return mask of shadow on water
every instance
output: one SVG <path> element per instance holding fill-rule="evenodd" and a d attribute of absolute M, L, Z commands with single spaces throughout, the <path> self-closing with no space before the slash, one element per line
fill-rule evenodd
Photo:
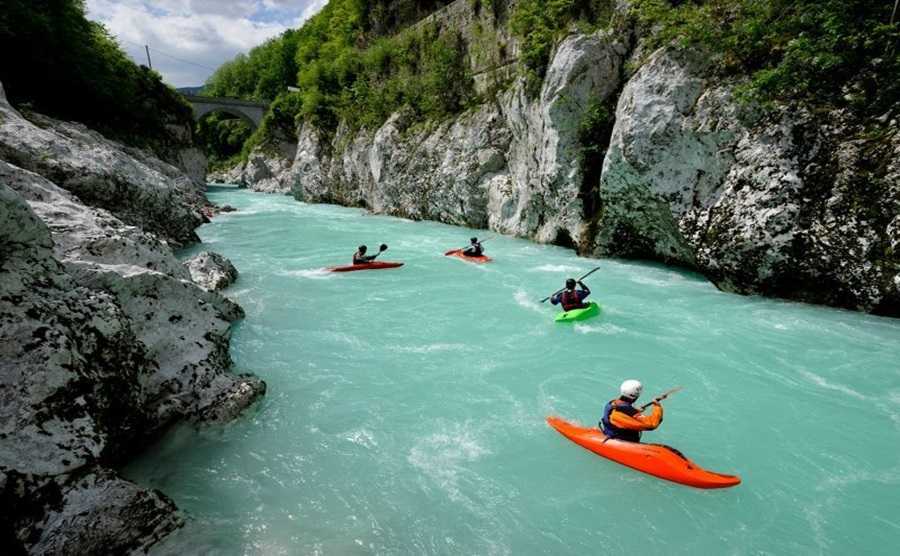
<path fill-rule="evenodd" d="M 218 193 L 224 193 L 237 191 L 243 188 L 236 184 L 207 184 L 206 192 L 215 194 Z"/>

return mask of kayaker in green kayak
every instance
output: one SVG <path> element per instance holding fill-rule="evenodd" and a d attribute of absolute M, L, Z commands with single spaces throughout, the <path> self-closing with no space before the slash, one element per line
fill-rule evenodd
<path fill-rule="evenodd" d="M 482 244 L 478 241 L 477 237 L 472 237 L 470 240 L 471 245 L 462 252 L 463 256 L 475 257 L 482 256 L 484 252 Z"/>
<path fill-rule="evenodd" d="M 380 245 L 379 252 L 373 255 L 366 255 L 367 249 L 367 245 L 360 245 L 353 256 L 353 263 L 354 265 L 370 263 L 374 261 L 382 252 L 388 249 L 388 247 L 385 243 Z"/>
<path fill-rule="evenodd" d="M 584 299 L 588 297 L 591 292 L 587 286 L 579 280 L 570 278 L 566 280 L 566 285 L 564 290 L 554 295 L 550 300 L 553 305 L 561 304 L 564 311 L 570 311 L 576 309 L 586 308 L 589 304 L 585 303 Z M 580 285 L 581 289 L 576 289 L 576 285 Z"/>

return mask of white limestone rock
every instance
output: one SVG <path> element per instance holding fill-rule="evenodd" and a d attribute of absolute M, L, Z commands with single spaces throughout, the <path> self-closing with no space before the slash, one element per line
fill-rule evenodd
<path fill-rule="evenodd" d="M 136 227 L 127 225 L 107 211 L 88 207 L 79 202 L 73 195 L 40 176 L 7 163 L 0 160 L 0 181 L 24 197 L 38 216 L 49 226 L 53 234 L 55 255 L 58 260 L 74 264 L 94 264 L 115 267 L 121 275 L 149 270 L 161 272 L 178 279 L 190 279 L 189 275 L 173 255 L 170 248 L 155 236 L 142 231 Z"/>
<path fill-rule="evenodd" d="M 0 489 L 8 507 L 0 509 L 0 519 L 9 524 L 20 541 L 35 552 L 48 531 L 43 524 L 50 508 L 60 506 L 72 475 L 105 461 L 113 461 L 129 450 L 151 424 L 144 409 L 145 395 L 140 384 L 154 372 L 153 365 L 131 328 L 131 320 L 122 312 L 112 295 L 79 285 L 53 256 L 50 231 L 23 198 L 0 181 L 0 250 L 4 255 L 0 269 L 0 457 Z M 111 498 L 106 503 L 122 507 L 130 502 Z M 158 516 L 162 520 L 172 512 L 161 511 Z"/>
<path fill-rule="evenodd" d="M 558 47 L 538 99 L 528 97 L 521 82 L 502 95 L 496 103 L 486 103 L 451 120 L 437 124 L 412 126 L 411 115 L 402 111 L 391 116 L 378 130 L 353 132 L 342 124 L 332 142 L 325 146 L 316 130 L 307 125 L 300 127 L 297 153 L 292 169 L 294 197 L 314 202 L 335 202 L 415 219 L 430 219 L 476 227 L 484 227 L 545 242 L 579 242 L 583 233 L 579 128 L 588 106 L 606 101 L 618 89 L 625 46 L 602 34 L 570 36 Z"/>
<path fill-rule="evenodd" d="M 211 183 L 222 184 L 237 185 L 241 187 L 246 187 L 247 184 L 243 181 L 244 163 L 240 163 L 228 169 L 215 171 L 208 174 L 208 178 Z"/>
<path fill-rule="evenodd" d="M 7 506 L 0 509 L 1 535 L 10 534 L 32 553 L 67 553 L 122 552 L 144 549 L 181 523 L 172 503 L 159 493 L 149 492 L 117 477 L 111 469 L 139 451 L 147 439 L 180 418 L 196 422 L 223 422 L 237 416 L 265 391 L 265 384 L 256 377 L 232 375 L 228 347 L 230 323 L 242 316 L 241 308 L 218 294 L 196 286 L 167 243 L 103 209 L 85 205 L 80 198 L 42 176 L 0 159 L 0 496 Z M 142 208 L 134 205 L 117 212 L 136 215 Z M 46 169 L 54 164 L 45 162 L 31 164 Z"/>
<path fill-rule="evenodd" d="M 218 291 L 226 288 L 235 282 L 239 273 L 230 260 L 215 252 L 204 251 L 183 262 L 184 267 L 188 270 L 191 278 L 195 283 L 208 290 Z"/>
<path fill-rule="evenodd" d="M 900 300 L 894 278 L 900 266 L 900 253 L 890 250 L 892 223 L 900 209 L 900 190 L 895 172 L 868 169 L 879 161 L 895 160 L 899 139 L 858 140 L 862 130 L 849 114 L 813 115 L 799 108 L 780 107 L 770 115 L 754 114 L 731 98 L 732 83 L 709 81 L 701 54 L 665 49 L 654 53 L 625 86 L 618 103 L 615 126 L 604 164 L 600 189 L 603 211 L 597 218 L 593 254 L 650 258 L 696 267 L 724 290 L 784 297 L 900 316 Z"/>
<path fill-rule="evenodd" d="M 107 209 L 123 221 L 154 233 L 176 245 L 198 242 L 194 229 L 204 221 L 198 209 L 206 204 L 200 188 L 181 170 L 141 150 L 128 147 L 110 140 L 78 123 L 64 122 L 33 113 L 27 119 L 4 100 L 0 101 L 0 159 L 43 176 L 76 196 L 82 203 Z"/>

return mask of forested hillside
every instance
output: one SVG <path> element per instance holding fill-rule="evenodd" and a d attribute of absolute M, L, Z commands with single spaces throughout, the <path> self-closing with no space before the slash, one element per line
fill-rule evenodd
<path fill-rule="evenodd" d="M 134 63 L 128 58 L 101 24 L 86 19 L 84 0 L 4 0 L 0 12 L 0 78 L 11 102 L 58 118 L 79 121 L 106 134 L 136 146 L 148 146 L 160 153 L 175 139 L 166 128 L 167 124 L 191 126 L 191 109 L 173 89 L 164 84 L 157 73 Z"/>
<path fill-rule="evenodd" d="M 616 10 L 614 0 L 467 0 L 477 9 L 497 10 L 521 41 L 521 69 L 535 90 L 539 85 L 554 47 L 571 29 L 620 31 L 634 23 L 642 38 L 645 55 L 658 46 L 674 42 L 707 51 L 720 77 L 744 81 L 739 91 L 743 99 L 765 105 L 774 101 L 802 103 L 819 108 L 848 107 L 863 116 L 879 115 L 900 101 L 900 58 L 898 54 L 899 26 L 891 23 L 893 3 L 885 0 L 633 0 L 626 11 Z M 475 100 L 465 68 L 465 45 L 446 33 L 402 32 L 407 26 L 448 2 L 429 0 L 334 0 L 298 30 L 291 30 L 222 66 L 208 82 L 207 94 L 275 101 L 265 124 L 244 149 L 244 153 L 279 128 L 291 135 L 298 120 L 309 121 L 328 131 L 343 121 L 352 126 L 377 126 L 402 105 L 411 107 L 420 119 L 439 118 L 460 111 Z M 238 153 L 251 131 L 241 123 L 213 121 L 204 131 L 220 159 Z M 288 93 L 287 86 L 298 87 L 300 92 Z M 502 13 L 507 5 L 513 6 L 510 14 Z"/>
<path fill-rule="evenodd" d="M 463 45 L 451 35 L 439 34 L 433 29 L 418 33 L 396 32 L 450 2 L 442 0 L 333 0 L 298 30 L 290 30 L 223 65 L 208 81 L 204 94 L 274 101 L 262 127 L 244 147 L 251 130 L 244 123 L 212 117 L 200 128 L 213 150 L 210 157 L 220 160 L 256 145 L 275 132 L 293 136 L 297 119 L 308 120 L 326 130 L 334 130 L 342 119 L 351 126 L 378 125 L 393 111 L 407 104 L 422 118 L 437 118 L 460 111 L 472 98 L 470 80 L 465 71 Z M 300 92 L 288 92 L 287 86 L 298 87 Z"/>

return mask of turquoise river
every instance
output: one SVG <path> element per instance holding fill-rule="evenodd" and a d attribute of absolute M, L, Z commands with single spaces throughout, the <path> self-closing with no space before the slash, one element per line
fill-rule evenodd
<path fill-rule="evenodd" d="M 239 208 L 201 228 L 202 246 L 230 257 L 242 274 L 226 293 L 244 306 L 248 316 L 235 327 L 231 349 L 238 371 L 254 371 L 269 384 L 262 403 L 236 422 L 223 428 L 174 430 L 124 471 L 128 477 L 169 494 L 184 512 L 188 524 L 154 549 L 155 554 L 603 554 L 633 550 L 654 554 L 895 554 L 900 544 L 900 321 L 845 311 L 721 292 L 698 275 L 648 263 L 580 258 L 569 250 L 447 225 L 368 215 L 359 209 L 299 203 L 290 198 L 222 188 L 210 188 L 210 200 Z M 741 475 L 744 483 L 730 490 L 704 491 L 665 482 L 603 459 L 566 440 L 544 422 L 550 414 L 593 425 L 625 377 L 643 380 L 646 397 L 678 385 L 685 388 L 667 401 L 665 422 L 644 440 L 673 445 L 706 469 Z M 595 265 L 602 268 L 587 280 L 603 309 L 600 317 L 576 325 L 554 323 L 555 308 L 537 301 Z M 400 269 L 343 274 L 324 273 L 323 266 L 347 263 L 359 242 L 374 246 L 384 242 L 391 247 L 381 258 L 406 262 Z M 490 239 L 484 246 L 495 262 L 480 266 L 442 255 L 445 250 L 464 245 L 473 233 Z"/>

